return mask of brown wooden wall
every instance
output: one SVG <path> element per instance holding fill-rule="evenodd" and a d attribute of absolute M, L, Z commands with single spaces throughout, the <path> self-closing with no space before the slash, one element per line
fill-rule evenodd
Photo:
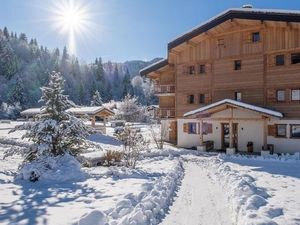
<path fill-rule="evenodd" d="M 284 103 L 271 100 L 268 96 L 268 92 L 281 89 L 289 90 L 295 88 L 300 88 L 300 64 L 291 65 L 291 53 L 295 53 L 300 52 L 300 24 L 291 23 L 264 21 L 265 22 L 237 19 L 226 22 L 180 45 L 169 51 L 168 58 L 170 64 L 174 65 L 174 71 L 168 75 L 161 74 L 161 82 L 169 83 L 175 75 L 176 92 L 175 98 L 165 97 L 160 97 L 160 104 L 167 105 L 166 101 L 176 104 L 176 117 L 182 117 L 184 113 L 202 106 L 198 101 L 198 94 L 206 94 L 206 104 L 227 98 L 233 99 L 235 91 L 241 92 L 243 101 L 249 103 L 274 109 L 283 113 L 290 118 L 300 118 L 300 102 L 292 102 L 287 99 Z M 189 75 L 186 69 L 191 65 L 199 66 L 201 64 L 206 64 L 206 73 Z M 285 66 L 275 66 L 275 56 L 279 54 L 285 54 Z M 261 41 L 252 43 L 252 32 L 260 32 Z M 242 70 L 234 70 L 234 60 L 242 60 Z M 187 96 L 191 94 L 195 94 L 195 104 L 187 104 Z"/>

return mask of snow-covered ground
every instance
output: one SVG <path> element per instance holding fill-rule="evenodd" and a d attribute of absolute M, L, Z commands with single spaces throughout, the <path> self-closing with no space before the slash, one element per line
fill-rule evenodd
<path fill-rule="evenodd" d="M 82 169 L 84 176 L 76 176 L 70 172 L 68 178 L 56 182 L 44 180 L 34 183 L 14 178 L 21 159 L 18 155 L 2 160 L 3 152 L 8 148 L 15 147 L 22 148 L 27 146 L 29 141 L 19 139 L 23 132 L 8 134 L 9 130 L 15 126 L 17 122 L 10 124 L 0 123 L 0 224 L 92 224 L 160 224 L 180 224 L 185 225 L 204 224 L 279 224 L 290 225 L 300 224 L 300 155 L 267 158 L 239 156 L 229 156 L 213 154 L 201 154 L 194 151 L 180 149 L 170 146 L 161 151 L 155 149 L 145 154 L 143 159 L 137 165 L 137 169 L 131 169 L 120 167 L 95 167 Z M 107 135 L 94 135 L 89 138 L 96 146 L 83 155 L 92 158 L 102 156 L 106 150 L 122 150 L 121 144 L 113 138 L 113 128 L 108 128 Z M 136 125 L 146 137 L 150 136 L 149 127 L 145 125 Z"/>

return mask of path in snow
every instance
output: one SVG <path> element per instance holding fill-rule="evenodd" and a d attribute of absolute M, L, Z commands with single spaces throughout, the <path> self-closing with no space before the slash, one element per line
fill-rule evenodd
<path fill-rule="evenodd" d="M 185 164 L 185 176 L 182 181 L 182 184 L 178 193 L 178 196 L 175 200 L 174 204 L 170 207 L 170 211 L 160 225 L 212 225 L 210 224 L 219 225 L 229 225 L 233 224 L 231 215 L 230 206 L 224 194 L 224 190 L 208 176 L 207 171 L 195 163 L 189 162 Z"/>

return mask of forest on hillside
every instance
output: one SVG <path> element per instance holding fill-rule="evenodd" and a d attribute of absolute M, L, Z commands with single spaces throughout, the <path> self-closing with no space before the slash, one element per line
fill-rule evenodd
<path fill-rule="evenodd" d="M 34 37 L 29 39 L 25 33 L 10 32 L 5 26 L 4 29 L 0 29 L 0 118 L 11 117 L 11 114 L 15 114 L 22 110 L 27 108 L 40 106 L 39 100 L 41 96 L 41 91 L 40 87 L 44 86 L 48 81 L 50 71 L 57 71 L 61 73 L 66 81 L 65 86 L 65 92 L 74 103 L 78 105 L 89 105 L 95 92 L 99 91 L 103 101 L 106 102 L 113 100 L 117 101 L 121 100 L 128 94 L 137 96 L 140 103 L 144 105 L 156 104 L 157 100 L 153 95 L 153 86 L 149 80 L 140 76 L 138 72 L 141 69 L 159 60 L 158 58 L 148 62 L 138 60 L 121 63 L 109 62 L 103 62 L 100 56 L 93 63 L 80 62 L 77 57 L 69 54 L 65 46 L 62 51 L 59 48 L 49 49 L 45 46 L 39 45 L 37 40 Z"/>

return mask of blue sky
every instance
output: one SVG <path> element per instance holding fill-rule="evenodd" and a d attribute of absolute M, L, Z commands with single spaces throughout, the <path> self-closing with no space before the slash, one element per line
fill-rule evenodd
<path fill-rule="evenodd" d="M 216 1 L 198 0 L 75 0 L 89 8 L 89 20 L 93 25 L 89 30 L 76 35 L 76 55 L 82 60 L 89 62 L 100 56 L 106 61 L 109 60 L 121 62 L 136 59 L 149 60 L 156 57 L 165 57 L 166 53 L 167 43 L 177 36 L 187 31 L 215 15 L 229 8 L 240 7 L 246 3 L 252 4 L 256 8 L 290 9 L 300 10 L 300 1 L 296 0 L 282 1 L 284 0 L 253 0 L 249 1 L 231 0 L 220 0 Z M 17 0 L 0 0 L 0 27 L 8 26 L 9 31 L 25 32 L 29 38 L 33 37 L 37 38 L 39 44 L 52 48 L 57 47 L 61 48 L 68 43 L 68 35 L 60 33 L 54 29 L 52 20 L 55 16 L 52 10 L 54 7 L 54 0 L 29 0 L 25 1 Z"/>

